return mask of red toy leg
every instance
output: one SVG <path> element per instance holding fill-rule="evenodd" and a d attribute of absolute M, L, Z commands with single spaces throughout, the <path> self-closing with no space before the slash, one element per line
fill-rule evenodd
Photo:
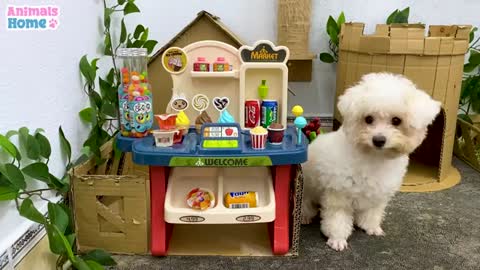
<path fill-rule="evenodd" d="M 166 189 L 168 181 L 168 167 L 150 166 L 150 179 L 151 223 L 151 253 L 155 256 L 163 256 L 167 255 L 168 244 L 171 234 L 172 225 L 165 222 L 164 215 L 164 206 L 166 193 Z"/>
<path fill-rule="evenodd" d="M 283 255 L 289 252 L 289 242 L 290 204 L 290 192 L 291 170 L 291 165 L 283 165 L 281 166 L 275 166 L 273 170 L 276 210 L 276 216 L 275 221 L 270 224 L 269 228 L 273 254 L 278 255 Z"/>

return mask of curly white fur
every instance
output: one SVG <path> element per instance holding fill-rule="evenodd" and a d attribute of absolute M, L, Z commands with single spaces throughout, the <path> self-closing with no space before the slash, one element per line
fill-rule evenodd
<path fill-rule="evenodd" d="M 308 161 L 304 164 L 305 184 L 304 198 L 302 207 L 303 223 L 309 223 L 317 214 L 320 206 L 321 219 L 321 230 L 328 238 L 327 244 L 338 252 L 347 248 L 347 240 L 353 229 L 354 224 L 366 231 L 369 235 L 384 235 L 381 225 L 388 202 L 399 189 L 408 166 L 408 155 L 418 147 L 426 136 L 427 128 L 433 121 L 440 110 L 441 104 L 419 89 L 409 80 L 402 76 L 385 73 L 372 73 L 364 76 L 358 84 L 350 88 L 339 98 L 338 107 L 344 121 L 342 127 L 337 131 L 320 136 L 310 144 Z"/>

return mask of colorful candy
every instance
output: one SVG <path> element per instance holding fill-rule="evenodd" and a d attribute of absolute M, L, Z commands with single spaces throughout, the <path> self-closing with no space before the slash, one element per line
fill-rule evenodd
<path fill-rule="evenodd" d="M 215 198 L 212 192 L 206 189 L 199 188 L 195 188 L 189 192 L 187 196 L 187 205 L 192 208 L 194 209 L 201 210 L 205 210 L 209 208 L 211 208 L 215 206 Z"/>

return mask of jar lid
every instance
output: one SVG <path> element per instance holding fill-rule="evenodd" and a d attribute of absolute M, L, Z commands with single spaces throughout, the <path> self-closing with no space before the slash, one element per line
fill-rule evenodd
<path fill-rule="evenodd" d="M 205 61 L 205 57 L 198 57 L 197 60 L 200 61 Z"/>
<path fill-rule="evenodd" d="M 217 61 L 225 61 L 225 58 L 223 57 L 217 57 Z"/>
<path fill-rule="evenodd" d="M 116 53 L 117 57 L 125 57 L 130 55 L 130 50 L 127 48 L 119 48 Z"/>

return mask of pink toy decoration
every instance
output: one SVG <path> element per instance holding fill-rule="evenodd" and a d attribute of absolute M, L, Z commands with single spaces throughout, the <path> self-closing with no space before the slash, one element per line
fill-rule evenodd
<path fill-rule="evenodd" d="M 210 71 L 210 64 L 206 61 L 204 57 L 198 57 L 196 62 L 194 64 L 193 70 L 199 72 L 206 72 Z"/>

